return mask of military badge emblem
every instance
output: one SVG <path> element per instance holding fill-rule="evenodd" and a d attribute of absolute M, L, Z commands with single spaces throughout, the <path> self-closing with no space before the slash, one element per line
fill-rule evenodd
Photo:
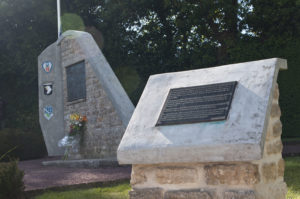
<path fill-rule="evenodd" d="M 44 95 L 51 95 L 53 91 L 53 84 L 51 83 L 45 83 L 47 84 L 43 84 L 44 91 Z"/>
<path fill-rule="evenodd" d="M 48 106 L 44 107 L 44 117 L 48 120 L 49 120 L 53 117 L 54 113 L 53 115 L 53 110 L 52 106 Z"/>
<path fill-rule="evenodd" d="M 53 64 L 49 61 L 45 61 L 47 62 L 43 62 L 42 67 L 46 73 L 49 73 L 51 71 Z"/>

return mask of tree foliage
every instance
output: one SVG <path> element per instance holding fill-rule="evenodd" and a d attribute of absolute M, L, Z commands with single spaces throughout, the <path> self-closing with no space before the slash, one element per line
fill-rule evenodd
<path fill-rule="evenodd" d="M 62 0 L 62 14 L 75 14 L 81 17 L 87 31 L 93 32 L 107 59 L 129 92 L 132 99 L 136 104 L 150 74 L 194 69 L 274 57 L 280 57 L 288 59 L 289 71 L 281 73 L 279 77 L 281 93 L 280 102 L 283 114 L 284 136 L 297 136 L 300 125 L 300 107 L 298 103 L 300 99 L 299 89 L 300 85 L 298 78 L 300 74 L 299 64 L 300 40 L 300 0 L 214 0 L 206 1 L 184 0 L 84 0 Z M 56 40 L 56 8 L 55 1 L 47 0 L 0 0 L 0 68 L 0 94 L 8 103 L 8 111 L 6 126 L 11 127 L 16 126 L 23 128 L 37 126 L 37 56 L 48 45 Z M 71 23 L 70 28 L 78 26 Z"/>

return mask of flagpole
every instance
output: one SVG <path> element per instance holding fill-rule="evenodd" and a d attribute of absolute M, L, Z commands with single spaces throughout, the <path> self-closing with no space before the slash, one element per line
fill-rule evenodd
<path fill-rule="evenodd" d="M 61 17 L 61 11 L 60 0 L 57 0 L 57 18 L 58 24 L 57 22 L 58 28 L 58 38 L 61 36 L 62 32 Z"/>

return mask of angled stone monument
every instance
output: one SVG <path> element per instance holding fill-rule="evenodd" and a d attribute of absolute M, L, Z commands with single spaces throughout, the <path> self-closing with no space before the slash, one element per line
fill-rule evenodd
<path fill-rule="evenodd" d="M 116 76 L 92 37 L 89 33 L 76 31 L 67 31 L 61 36 L 59 40 L 47 48 L 39 57 L 39 100 L 40 122 L 49 156 L 60 155 L 64 154 L 64 148 L 58 147 L 58 143 L 69 131 L 69 116 L 74 113 L 78 113 L 87 117 L 86 130 L 84 134 L 84 138 L 79 151 L 75 152 L 70 151 L 69 159 L 95 159 L 116 158 L 116 154 L 117 148 L 124 133 L 134 109 L 134 107 Z"/>
<path fill-rule="evenodd" d="M 159 198 L 170 199 L 185 198 L 226 199 L 238 198 L 243 199 L 285 199 L 286 185 L 283 178 L 284 172 L 284 161 L 282 157 L 280 110 L 278 103 L 279 93 L 277 83 L 277 76 L 280 69 L 288 69 L 286 60 L 275 58 L 270 59 L 222 66 L 204 69 L 155 75 L 150 77 L 143 93 L 126 130 L 118 149 L 118 160 L 120 164 L 132 164 L 131 186 L 130 199 L 137 199 Z"/>
<path fill-rule="evenodd" d="M 61 61 L 60 50 L 56 43 L 54 43 L 48 47 L 39 55 L 38 60 L 38 72 L 39 94 L 39 120 L 47 150 L 49 156 L 58 156 L 64 154 L 64 149 L 59 147 L 58 146 L 58 142 L 64 135 L 64 116 L 62 112 L 64 108 L 63 103 L 63 89 Z"/>

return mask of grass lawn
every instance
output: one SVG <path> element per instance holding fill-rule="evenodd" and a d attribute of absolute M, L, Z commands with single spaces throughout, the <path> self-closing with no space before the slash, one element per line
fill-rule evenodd
<path fill-rule="evenodd" d="M 128 192 L 131 189 L 129 183 L 126 182 L 115 185 L 97 188 L 81 189 L 62 191 L 52 191 L 46 192 L 43 194 L 35 197 L 34 199 L 129 199 Z"/>
<path fill-rule="evenodd" d="M 287 183 L 288 187 L 288 191 L 286 199 L 300 199 L 300 157 L 288 157 L 290 158 L 285 158 L 285 181 Z"/>
<path fill-rule="evenodd" d="M 130 184 L 125 182 L 115 185 L 105 187 L 85 189 L 80 189 L 64 191 L 57 192 L 55 191 L 50 191 L 36 197 L 34 199 L 129 199 L 128 192 L 130 189 Z M 300 157 L 290 157 L 285 159 L 286 166 L 285 173 L 285 181 L 288 186 L 288 193 L 286 199 L 300 199 Z"/>

